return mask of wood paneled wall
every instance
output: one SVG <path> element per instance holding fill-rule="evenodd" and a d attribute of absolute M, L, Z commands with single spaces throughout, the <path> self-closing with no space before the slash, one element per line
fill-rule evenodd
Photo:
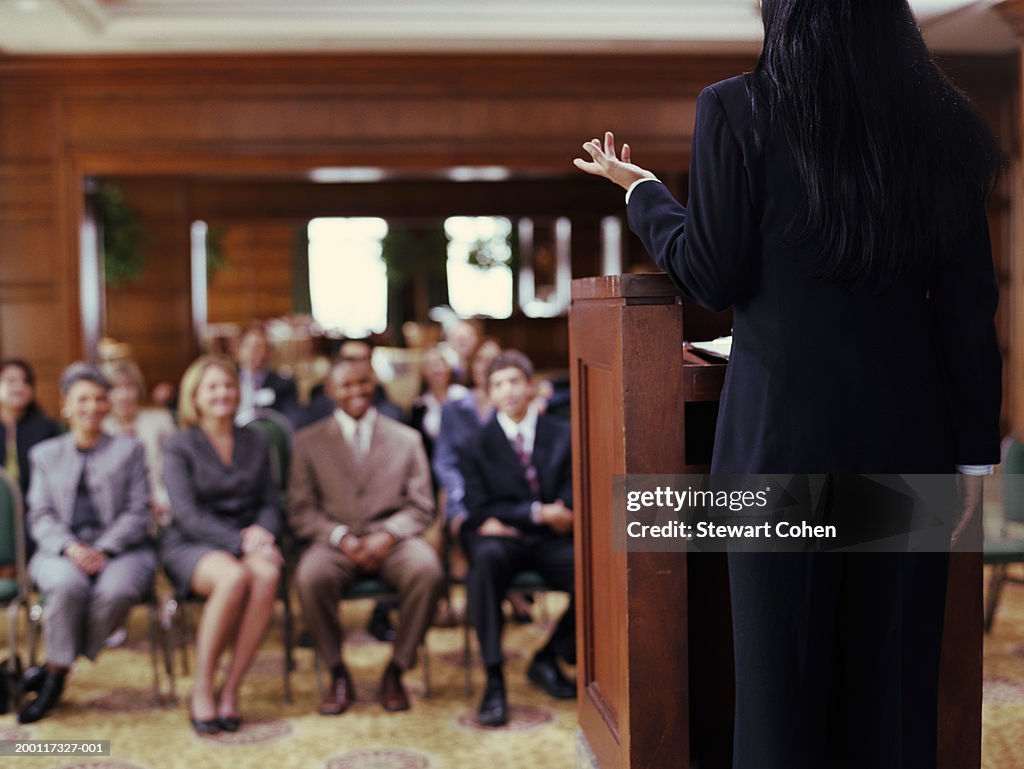
<path fill-rule="evenodd" d="M 147 256 L 144 268 L 138 279 L 125 281 L 117 287 L 107 286 L 105 298 L 105 334 L 130 345 L 135 359 L 150 385 L 160 381 L 178 382 L 187 363 L 195 356 L 196 348 L 192 327 L 190 223 L 187 184 L 180 178 L 126 178 L 117 183 L 136 214 L 142 237 L 141 248 Z"/>
<path fill-rule="evenodd" d="M 284 316 L 292 312 L 293 255 L 299 223 L 259 220 L 249 222 L 228 224 L 224 227 L 221 245 L 224 263 L 208 280 L 208 321 L 212 323 L 238 322 L 243 326 L 251 319 L 266 319 Z"/>

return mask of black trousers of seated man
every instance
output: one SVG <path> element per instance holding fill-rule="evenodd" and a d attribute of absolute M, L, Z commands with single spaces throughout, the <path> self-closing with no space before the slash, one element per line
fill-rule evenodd
<path fill-rule="evenodd" d="M 531 535 L 516 538 L 483 536 L 473 532 L 461 537 L 470 565 L 466 581 L 468 597 L 469 614 L 477 633 L 484 665 L 488 668 L 503 664 L 501 641 L 503 622 L 502 601 L 516 574 L 525 570 L 537 571 L 552 589 L 570 593 L 570 602 L 540 654 L 560 658 L 575 665 L 574 555 L 572 537 L 549 534 Z"/>

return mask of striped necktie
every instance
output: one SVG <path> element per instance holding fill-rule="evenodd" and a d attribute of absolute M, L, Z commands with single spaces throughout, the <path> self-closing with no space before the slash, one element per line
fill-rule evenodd
<path fill-rule="evenodd" d="M 525 475 L 532 494 L 536 497 L 539 493 L 539 482 L 536 467 L 533 465 L 531 457 L 527 452 L 525 446 L 525 441 L 521 432 L 517 432 L 513 444 L 518 457 L 524 469 Z"/>

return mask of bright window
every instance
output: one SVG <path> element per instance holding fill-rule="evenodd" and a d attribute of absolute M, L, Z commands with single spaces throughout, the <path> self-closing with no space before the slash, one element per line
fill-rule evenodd
<path fill-rule="evenodd" d="M 379 218 L 316 218 L 308 224 L 310 296 L 314 318 L 323 329 L 342 333 L 347 336 L 360 337 L 384 331 L 387 325 L 387 303 L 388 289 L 386 268 L 381 256 L 381 242 L 389 230 L 386 221 Z"/>
<path fill-rule="evenodd" d="M 480 316 L 507 319 L 513 312 L 513 280 L 509 239 L 512 229 L 511 220 L 499 217 L 451 217 L 445 220 L 444 229 L 449 239 L 447 269 L 449 300 L 453 311 L 461 317 Z"/>

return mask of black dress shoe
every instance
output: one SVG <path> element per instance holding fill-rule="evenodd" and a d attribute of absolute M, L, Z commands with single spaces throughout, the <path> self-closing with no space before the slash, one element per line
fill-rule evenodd
<path fill-rule="evenodd" d="M 508 723 L 508 708 L 504 684 L 497 680 L 488 680 L 478 712 L 478 723 L 482 726 L 495 727 L 504 725 Z"/>
<path fill-rule="evenodd" d="M 195 732 L 201 736 L 211 736 L 221 733 L 221 728 L 220 719 L 216 718 L 201 720 L 195 718 L 190 715 L 190 723 Z"/>
<path fill-rule="evenodd" d="M 41 666 L 33 666 L 28 668 L 21 677 L 20 685 L 22 693 L 39 692 L 46 678 L 47 670 L 45 665 Z"/>
<path fill-rule="evenodd" d="M 384 709 L 389 712 L 407 711 L 411 707 L 409 699 L 401 680 L 402 670 L 393 664 L 389 664 L 382 677 L 380 688 L 380 701 Z"/>
<path fill-rule="evenodd" d="M 377 640 L 381 642 L 393 642 L 396 637 L 396 632 L 390 621 L 389 612 L 390 606 L 385 603 L 377 603 L 374 608 L 367 626 L 367 631 Z"/>
<path fill-rule="evenodd" d="M 561 672 L 553 658 L 535 657 L 528 668 L 527 675 L 529 680 L 546 691 L 551 696 L 557 699 L 576 699 L 576 689 L 575 684 L 567 679 Z"/>
<path fill-rule="evenodd" d="M 57 703 L 63 691 L 66 673 L 54 673 L 47 670 L 43 682 L 35 699 L 23 708 L 18 715 L 18 723 L 25 724 L 36 722 L 45 716 Z"/>
<path fill-rule="evenodd" d="M 239 716 L 218 716 L 216 720 L 221 731 L 228 732 L 237 732 L 240 730 L 242 721 Z"/>
<path fill-rule="evenodd" d="M 337 665 L 332 672 L 332 682 L 325 693 L 319 709 L 320 715 L 338 715 L 346 711 L 356 698 L 355 692 L 351 677 L 344 665 Z"/>

